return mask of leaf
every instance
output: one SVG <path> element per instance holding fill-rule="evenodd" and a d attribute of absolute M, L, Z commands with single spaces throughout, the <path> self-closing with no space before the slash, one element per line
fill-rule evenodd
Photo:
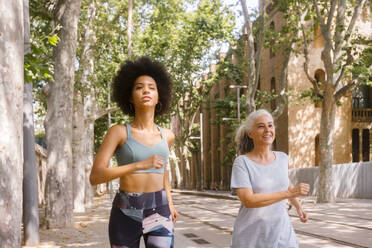
<path fill-rule="evenodd" d="M 59 41 L 59 36 L 58 38 L 57 34 L 54 35 L 50 37 L 48 37 L 48 41 L 51 45 L 56 46 L 57 46 L 57 45 Z"/>

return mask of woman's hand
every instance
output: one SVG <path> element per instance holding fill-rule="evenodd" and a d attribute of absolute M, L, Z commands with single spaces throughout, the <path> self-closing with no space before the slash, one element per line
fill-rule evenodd
<path fill-rule="evenodd" d="M 307 222 L 308 218 L 307 213 L 301 208 L 303 207 L 297 207 L 296 210 L 300 219 L 300 221 L 304 223 Z"/>
<path fill-rule="evenodd" d="M 301 183 L 299 184 L 298 184 L 294 187 L 290 187 L 289 190 L 290 195 L 291 193 L 291 198 L 297 197 L 300 196 L 306 196 L 309 192 L 310 187 L 309 184 Z"/>
<path fill-rule="evenodd" d="M 175 208 L 173 204 L 169 204 L 169 206 L 173 222 L 176 222 L 179 216 L 179 214 Z"/>
<path fill-rule="evenodd" d="M 160 156 L 154 155 L 138 163 L 137 168 L 137 170 L 145 170 L 153 168 L 158 169 L 159 169 L 163 166 L 164 162 L 164 159 Z"/>

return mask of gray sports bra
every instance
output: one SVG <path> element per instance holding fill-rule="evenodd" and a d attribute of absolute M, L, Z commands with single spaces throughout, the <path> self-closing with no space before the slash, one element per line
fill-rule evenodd
<path fill-rule="evenodd" d="M 164 136 L 163 131 L 159 126 L 157 126 L 160 132 L 162 137 L 161 141 L 152 146 L 145 145 L 139 142 L 132 137 L 131 132 L 131 127 L 129 123 L 126 124 L 127 130 L 127 140 L 122 146 L 118 146 L 115 152 L 115 155 L 119 166 L 141 161 L 142 161 L 154 155 L 160 156 L 164 158 L 164 164 L 161 168 L 157 169 L 153 168 L 145 170 L 138 170 L 132 173 L 158 173 L 163 174 L 165 166 L 167 162 L 169 155 L 169 148 Z"/>

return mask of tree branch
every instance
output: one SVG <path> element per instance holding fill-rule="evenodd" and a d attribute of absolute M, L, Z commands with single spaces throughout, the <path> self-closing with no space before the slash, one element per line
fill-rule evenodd
<path fill-rule="evenodd" d="M 318 16 L 319 24 L 321 28 L 323 34 L 323 29 L 325 33 L 325 26 L 326 28 L 325 23 L 323 17 L 320 13 L 320 12 L 317 0 L 312 1 L 314 2 L 315 7 L 317 16 Z"/>
<path fill-rule="evenodd" d="M 333 18 L 335 9 L 335 2 L 338 0 L 331 0 L 331 8 L 328 14 L 327 20 L 327 24 L 326 25 L 323 17 L 320 12 L 317 0 L 314 0 L 314 4 L 316 9 L 317 16 L 320 23 L 320 26 L 323 37 L 326 39 L 326 46 L 327 48 L 327 44 L 331 49 L 332 47 L 332 40 L 330 34 L 331 22 Z"/>
<path fill-rule="evenodd" d="M 348 84 L 344 86 L 335 92 L 334 95 L 335 101 L 338 101 L 348 90 L 353 88 L 356 84 L 356 81 L 359 79 L 357 79 Z"/>
<path fill-rule="evenodd" d="M 354 12 L 351 20 L 345 35 L 345 42 L 348 42 L 349 39 L 353 30 L 357 19 L 360 15 L 363 7 L 366 1 L 367 0 L 360 0 Z"/>
<path fill-rule="evenodd" d="M 344 73 L 345 72 L 345 68 L 352 63 L 353 59 L 352 54 L 351 56 L 351 52 L 349 49 L 347 52 L 347 59 L 345 64 L 343 65 L 342 66 L 341 71 L 335 83 L 335 89 L 337 89 L 340 83 Z"/>
<path fill-rule="evenodd" d="M 344 40 L 344 36 L 345 26 L 344 28 L 345 22 L 345 16 L 346 4 L 346 0 L 339 0 L 339 5 L 337 9 L 336 25 L 335 32 L 335 45 L 334 49 L 335 61 L 338 61 L 339 57 L 341 57 L 339 54 L 344 43 L 343 38 Z"/>
<path fill-rule="evenodd" d="M 314 88 L 316 94 L 320 94 L 320 89 L 319 91 L 318 83 L 315 79 L 310 76 L 308 68 L 309 61 L 308 43 L 305 32 L 303 23 L 301 21 L 301 32 L 303 37 L 304 43 L 304 53 L 305 61 L 303 65 L 304 67 L 304 71 L 308 79 L 312 84 Z"/>
<path fill-rule="evenodd" d="M 332 22 L 336 8 L 336 2 L 339 0 L 331 0 L 331 6 L 330 10 L 328 14 L 327 20 L 327 24 L 326 26 L 327 30 L 330 30 L 332 23 Z"/>
<path fill-rule="evenodd" d="M 109 113 L 110 112 L 116 111 L 120 109 L 119 107 L 110 107 L 112 108 L 98 110 L 92 117 L 86 119 L 87 123 L 88 122 L 94 121 Z"/>

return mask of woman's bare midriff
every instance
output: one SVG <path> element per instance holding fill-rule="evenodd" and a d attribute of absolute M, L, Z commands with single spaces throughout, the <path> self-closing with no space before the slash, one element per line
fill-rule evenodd
<path fill-rule="evenodd" d="M 163 174 L 157 173 L 146 173 L 136 174 L 134 173 L 120 178 L 120 190 L 122 190 L 128 192 L 145 193 L 158 191 L 164 188 L 163 178 Z"/>

